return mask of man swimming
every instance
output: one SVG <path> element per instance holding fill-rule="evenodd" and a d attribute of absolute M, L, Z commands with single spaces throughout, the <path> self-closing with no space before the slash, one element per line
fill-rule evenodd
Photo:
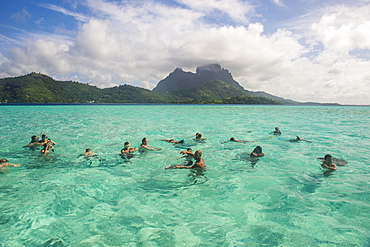
<path fill-rule="evenodd" d="M 264 155 L 264 153 L 262 151 L 262 147 L 258 146 L 251 152 L 250 157 L 263 157 Z"/>
<path fill-rule="evenodd" d="M 31 140 L 29 144 L 25 146 L 22 147 L 26 147 L 35 148 L 37 146 L 39 141 L 37 135 L 36 137 L 35 135 L 31 137 Z"/>
<path fill-rule="evenodd" d="M 97 156 L 94 152 L 92 152 L 90 148 L 88 148 L 84 151 L 86 152 L 81 154 L 77 157 L 83 156 L 88 159 L 88 158 L 92 157 Z"/>
<path fill-rule="evenodd" d="M 159 148 L 156 148 L 148 145 L 148 140 L 147 138 L 143 138 L 142 141 L 142 142 L 139 148 L 139 152 L 142 153 L 149 151 L 159 151 L 163 149 Z"/>
<path fill-rule="evenodd" d="M 5 174 L 9 172 L 9 171 L 8 167 L 20 167 L 21 165 L 22 164 L 18 164 L 6 163 L 9 161 L 6 159 L 0 159 L 0 174 Z"/>
<path fill-rule="evenodd" d="M 193 159 L 192 148 L 188 148 L 187 151 L 181 151 L 180 154 L 187 154 L 179 158 L 176 159 L 186 158 L 185 159 L 185 160 L 184 164 L 188 166 L 191 166 L 193 163 Z"/>
<path fill-rule="evenodd" d="M 138 148 L 134 148 L 130 147 L 130 143 L 129 142 L 125 142 L 124 144 L 124 148 L 122 149 L 121 150 L 120 156 L 124 159 L 129 159 L 133 157 L 135 155 L 131 154 L 134 153 L 134 152 L 139 150 Z"/>
<path fill-rule="evenodd" d="M 332 156 L 328 154 L 326 156 L 325 154 L 324 160 L 321 166 L 322 166 L 323 169 L 324 167 L 325 173 L 330 172 L 332 172 L 336 170 L 337 168 L 337 166 L 333 163 L 332 158 Z"/>
<path fill-rule="evenodd" d="M 188 151 L 183 151 L 179 153 L 186 154 L 188 154 L 194 158 L 196 162 L 189 165 L 184 165 L 182 164 L 165 167 L 165 169 L 171 169 L 169 168 L 176 169 L 204 169 L 206 166 L 203 158 L 202 157 L 202 152 L 199 150 L 198 150 L 193 154 L 192 152 Z"/>
<path fill-rule="evenodd" d="M 46 143 L 43 146 L 43 150 L 42 148 L 41 152 L 43 155 L 44 156 L 49 153 L 50 153 L 50 151 L 51 149 L 54 153 L 54 145 L 55 145 L 57 144 L 53 141 L 49 139 L 48 139 Z"/>
<path fill-rule="evenodd" d="M 167 142 L 176 144 L 180 144 L 184 143 L 184 140 L 176 141 L 173 139 L 162 139 L 162 141 L 166 141 Z"/>
<path fill-rule="evenodd" d="M 296 142 L 303 141 L 311 143 L 312 142 L 301 138 L 298 136 L 296 136 L 296 139 L 292 139 L 288 141 L 292 142 Z"/>
<path fill-rule="evenodd" d="M 279 135 L 283 134 L 282 133 L 278 127 L 275 127 L 275 130 L 269 134 Z"/>

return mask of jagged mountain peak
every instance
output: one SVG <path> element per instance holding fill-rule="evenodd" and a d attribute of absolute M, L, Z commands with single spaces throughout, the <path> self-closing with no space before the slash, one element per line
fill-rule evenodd
<path fill-rule="evenodd" d="M 196 73 L 188 72 L 184 72 L 181 68 L 177 68 L 164 79 L 158 82 L 157 86 L 152 90 L 158 92 L 170 92 L 180 90 L 185 90 L 193 88 L 198 88 L 204 86 L 208 81 L 215 80 L 223 81 L 224 82 L 239 89 L 244 89 L 239 83 L 234 80 L 231 74 L 228 70 L 223 68 L 218 64 L 210 64 L 201 66 L 196 69 Z"/>

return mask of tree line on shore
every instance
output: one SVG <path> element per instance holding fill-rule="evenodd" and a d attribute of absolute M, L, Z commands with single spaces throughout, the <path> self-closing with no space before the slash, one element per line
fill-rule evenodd
<path fill-rule="evenodd" d="M 97 87 L 82 83 L 70 81 L 57 81 L 46 75 L 33 72 L 29 74 L 17 77 L 7 78 L 0 79 L 0 102 L 3 103 L 133 103 L 176 104 L 269 104 L 274 105 L 283 103 L 276 100 L 263 97 L 258 97 L 250 95 L 246 92 L 230 85 L 222 81 L 209 81 L 203 86 L 195 88 L 170 92 L 154 92 L 150 90 L 125 84 L 123 85 L 101 89 Z"/>

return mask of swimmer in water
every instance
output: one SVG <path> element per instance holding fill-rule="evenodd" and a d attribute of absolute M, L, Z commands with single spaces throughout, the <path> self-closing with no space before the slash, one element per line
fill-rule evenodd
<path fill-rule="evenodd" d="M 252 152 L 250 154 L 250 158 L 248 160 L 250 161 L 252 168 L 254 168 L 259 160 L 259 159 L 257 158 L 265 156 L 264 155 L 263 151 L 262 153 L 262 148 L 260 146 L 256 146 Z"/>
<path fill-rule="evenodd" d="M 167 142 L 176 144 L 180 144 L 184 143 L 184 140 L 176 141 L 173 139 L 162 139 L 162 141 L 166 141 Z"/>
<path fill-rule="evenodd" d="M 311 143 L 312 142 L 301 138 L 298 136 L 296 136 L 296 139 L 292 139 L 288 141 L 292 142 L 296 142 L 303 141 Z"/>
<path fill-rule="evenodd" d="M 98 156 L 93 152 L 92 152 L 90 148 L 88 148 L 84 151 L 86 152 L 81 154 L 77 157 L 85 156 L 84 157 L 88 159 L 88 158 Z"/>
<path fill-rule="evenodd" d="M 184 154 L 188 154 L 194 158 L 195 159 L 195 163 L 192 163 L 188 165 L 184 165 L 182 164 L 165 167 L 165 169 L 199 169 L 205 169 L 206 166 L 203 158 L 202 157 L 202 152 L 199 150 L 197 150 L 194 154 L 191 152 L 187 151 L 183 151 L 180 153 Z"/>
<path fill-rule="evenodd" d="M 186 158 L 185 159 L 185 160 L 184 164 L 188 166 L 191 165 L 192 165 L 193 161 L 193 159 L 192 148 L 188 148 L 187 151 L 183 151 L 179 153 L 182 154 L 187 154 L 179 158 L 176 159 Z"/>
<path fill-rule="evenodd" d="M 229 140 L 229 141 L 222 142 L 221 144 L 229 142 L 233 142 L 246 143 L 251 142 L 255 142 L 258 140 L 252 141 L 247 141 L 239 140 L 235 140 L 235 138 L 231 137 Z"/>
<path fill-rule="evenodd" d="M 9 171 L 8 167 L 20 167 L 21 165 L 22 164 L 18 164 L 6 163 L 9 161 L 6 159 L 0 159 L 0 174 L 5 174 L 9 172 Z"/>
<path fill-rule="evenodd" d="M 121 151 L 120 156 L 124 159 L 129 159 L 133 157 L 135 156 L 131 153 L 133 153 L 139 150 L 138 148 L 134 148 L 130 147 L 130 143 L 129 142 L 125 142 L 124 144 L 124 148 Z"/>
<path fill-rule="evenodd" d="M 142 142 L 139 148 L 139 152 L 142 153 L 149 151 L 159 151 L 163 149 L 159 148 L 156 148 L 148 145 L 148 140 L 147 138 L 143 138 L 142 141 Z"/>
<path fill-rule="evenodd" d="M 199 133 L 196 133 L 194 141 L 195 141 L 199 143 L 205 143 L 206 138 L 203 138 L 203 135 Z"/>
<path fill-rule="evenodd" d="M 204 139 L 202 134 L 198 133 L 195 134 L 195 139 Z"/>
<path fill-rule="evenodd" d="M 264 155 L 263 151 L 262 153 L 262 148 L 259 146 L 258 146 L 251 152 L 250 157 L 254 158 L 252 157 L 263 157 Z"/>
<path fill-rule="evenodd" d="M 239 140 L 235 140 L 234 136 L 233 138 L 232 136 L 229 141 L 231 142 L 235 142 L 246 143 L 246 141 Z"/>
<path fill-rule="evenodd" d="M 42 148 L 41 152 L 43 155 L 44 156 L 49 153 L 50 153 L 50 150 L 54 152 L 54 145 L 55 145 L 57 144 L 53 141 L 49 139 L 46 141 L 48 142 L 43 145 L 43 150 Z"/>
<path fill-rule="evenodd" d="M 25 146 L 22 147 L 28 147 L 33 148 L 37 146 L 39 141 L 37 135 L 36 137 L 35 135 L 31 137 L 31 140 L 29 144 Z"/>
<path fill-rule="evenodd" d="M 337 168 L 337 166 L 333 163 L 332 158 L 332 156 L 328 154 L 326 155 L 325 155 L 323 163 L 321 165 L 322 167 L 325 171 L 325 173 L 329 173 L 335 171 Z"/>
<path fill-rule="evenodd" d="M 47 138 L 48 139 L 46 135 L 44 134 L 42 134 L 41 138 L 42 139 L 38 141 L 38 145 L 43 145 L 47 143 L 48 142 Z"/>
<path fill-rule="evenodd" d="M 275 130 L 269 134 L 279 135 L 283 134 L 282 133 L 278 127 L 275 127 Z"/>

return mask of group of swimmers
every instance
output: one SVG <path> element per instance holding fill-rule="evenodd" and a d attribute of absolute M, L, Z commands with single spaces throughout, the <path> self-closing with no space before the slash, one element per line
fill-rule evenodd
<path fill-rule="evenodd" d="M 185 151 L 179 153 L 184 155 L 179 158 L 185 158 L 184 163 L 165 167 L 165 169 L 204 169 L 206 166 L 202 157 L 202 153 L 199 149 L 193 153 L 193 149 L 189 148 Z M 123 159 L 128 160 L 134 157 L 134 152 L 138 151 L 140 154 L 149 151 L 160 151 L 163 149 L 150 146 L 147 138 L 143 138 L 139 147 L 140 148 L 135 148 L 131 147 L 129 142 L 124 142 L 124 148 L 121 149 L 120 155 Z M 41 133 L 41 141 L 36 135 L 32 136 L 29 144 L 23 147 L 28 147 L 32 149 L 37 149 L 42 146 L 41 153 L 43 157 L 52 151 L 54 152 L 54 146 L 57 144 L 44 134 Z M 333 163 L 333 159 L 331 155 L 327 154 L 322 161 L 322 167 L 326 173 L 337 170 L 337 166 Z M 257 162 L 259 157 L 263 157 L 262 147 L 257 145 L 249 155 L 249 157 L 253 168 Z M 21 164 L 11 164 L 5 159 L 0 159 L 0 173 L 7 173 L 7 167 L 17 167 Z M 82 156 L 89 160 L 92 157 L 97 157 L 97 155 L 88 148 L 81 154 L 78 157 Z M 232 142 L 237 142 L 242 143 L 255 142 L 258 140 L 250 141 L 236 140 L 233 136 L 229 140 L 221 143 Z M 196 133 L 194 141 L 203 142 L 206 140 L 201 133 Z M 177 141 L 173 139 L 161 139 L 164 141 L 175 144 L 184 144 L 184 140 Z M 269 134 L 280 135 L 283 134 L 277 126 L 274 131 Z M 296 139 L 289 140 L 293 142 L 303 141 L 310 142 L 297 136 Z"/>
<path fill-rule="evenodd" d="M 37 148 L 42 146 L 43 147 L 40 152 L 44 155 L 48 154 L 51 151 L 55 152 L 54 151 L 54 146 L 57 144 L 49 138 L 44 134 L 41 133 L 41 140 L 35 135 L 31 137 L 31 140 L 29 144 L 23 147 L 28 147 L 33 149 L 37 149 Z"/>
<path fill-rule="evenodd" d="M 50 139 L 44 134 L 41 133 L 41 140 L 35 135 L 31 137 L 31 139 L 30 143 L 23 147 L 27 147 L 33 149 L 38 149 L 38 147 L 42 147 L 41 151 L 40 151 L 43 156 L 51 152 L 52 150 L 54 153 L 54 145 L 56 145 L 56 143 Z M 0 162 L 0 174 L 4 174 L 9 172 L 8 166 L 9 167 L 18 167 L 22 165 L 20 164 L 16 164 L 8 163 L 8 159 L 1 159 Z"/>
<path fill-rule="evenodd" d="M 185 151 L 181 151 L 180 154 L 184 154 L 183 158 L 187 161 L 183 164 L 182 164 L 165 167 L 165 169 L 202 169 L 206 167 L 205 163 L 202 157 L 202 153 L 199 149 L 193 153 L 193 149 L 189 148 Z M 149 151 L 160 151 L 163 149 L 159 148 L 153 147 L 148 144 L 148 138 L 143 138 L 139 148 L 135 148 L 131 147 L 129 142 L 124 142 L 124 147 L 121 151 L 120 156 L 124 159 L 129 159 L 133 157 L 133 153 L 137 151 L 143 153 Z M 164 141 L 176 144 L 183 144 L 185 140 L 177 141 L 173 139 L 161 139 Z M 195 140 L 203 139 L 201 134 L 197 133 Z M 192 162 L 194 158 L 195 162 Z"/>
<path fill-rule="evenodd" d="M 323 161 L 322 162 L 321 166 L 324 170 L 324 173 L 327 174 L 337 170 L 337 166 L 333 161 L 333 157 L 329 154 L 328 154 L 324 156 L 324 159 L 319 159 Z M 298 136 L 297 135 L 295 139 L 288 140 L 291 142 L 296 142 L 303 141 L 311 143 L 312 142 L 301 138 Z M 281 135 L 282 133 L 278 127 L 275 127 L 275 130 L 272 132 L 271 133 L 275 135 Z M 344 166 L 347 162 L 342 160 L 342 162 Z"/>

